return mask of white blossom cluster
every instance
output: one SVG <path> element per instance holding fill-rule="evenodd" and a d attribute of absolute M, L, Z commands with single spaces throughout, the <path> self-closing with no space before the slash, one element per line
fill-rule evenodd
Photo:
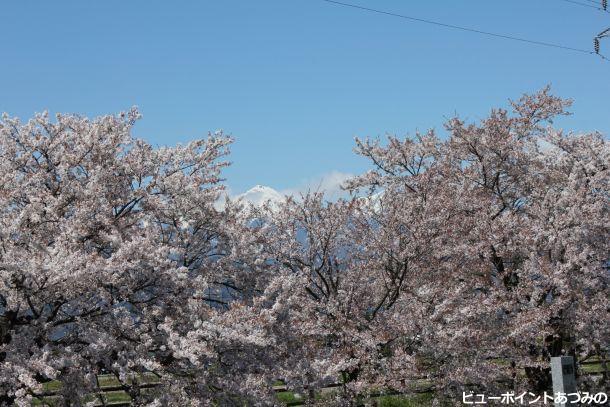
<path fill-rule="evenodd" d="M 215 204 L 223 187 L 220 176 L 231 139 L 219 133 L 181 147 L 156 149 L 130 135 L 138 111 L 90 120 L 75 116 L 38 116 L 26 123 L 4 116 L 0 125 L 0 405 L 29 405 L 46 380 L 60 379 L 65 402 L 78 405 L 85 395 L 99 390 L 95 378 L 99 373 L 114 373 L 137 405 L 274 405 L 272 385 L 279 377 L 292 389 L 308 395 L 330 383 L 342 382 L 336 405 L 346 404 L 375 390 L 408 391 L 419 378 L 433 383 L 439 396 L 462 393 L 460 389 L 491 391 L 508 388 L 535 391 L 549 388 L 548 357 L 568 354 L 581 358 L 603 353 L 610 347 L 609 143 L 599 134 L 568 134 L 550 127 L 553 117 L 565 114 L 570 102 L 550 95 L 548 88 L 512 103 L 512 111 L 496 109 L 477 125 L 455 118 L 445 124 L 449 136 L 442 140 L 432 131 L 405 138 L 389 137 L 387 141 L 357 139 L 356 152 L 371 161 L 372 169 L 346 183 L 354 198 L 328 202 L 318 193 L 256 207 L 229 200 L 220 209 Z M 155 372 L 163 383 L 156 390 L 144 392 L 135 378 L 142 372 Z M 579 378 L 581 388 L 601 385 Z"/>

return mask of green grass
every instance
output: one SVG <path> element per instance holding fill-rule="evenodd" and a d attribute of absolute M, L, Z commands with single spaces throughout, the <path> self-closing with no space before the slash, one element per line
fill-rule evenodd
<path fill-rule="evenodd" d="M 592 374 L 598 373 L 602 373 L 604 370 L 602 364 L 603 363 L 596 363 L 594 364 L 584 364 L 580 365 L 580 369 L 584 372 L 589 374 L 594 373 Z M 610 362 L 607 362 L 607 365 L 610 366 Z"/>
<path fill-rule="evenodd" d="M 426 407 L 432 405 L 433 395 L 432 393 L 425 393 L 421 394 L 408 396 L 402 395 L 394 395 L 382 396 L 375 399 L 380 407 Z"/>
<path fill-rule="evenodd" d="M 276 397 L 278 401 L 284 404 L 289 405 L 287 404 L 298 403 L 303 402 L 303 397 L 299 397 L 295 395 L 295 393 L 288 391 L 282 391 L 284 392 L 280 392 L 276 393 Z"/>
<path fill-rule="evenodd" d="M 427 407 L 432 405 L 434 394 L 430 392 L 412 395 L 389 395 L 374 397 L 367 400 L 371 401 L 376 401 L 379 407 Z M 306 400 L 305 397 L 296 397 L 294 393 L 289 391 L 284 391 L 276 393 L 276 397 L 279 402 L 285 405 L 289 405 L 304 404 Z M 338 395 L 339 389 L 333 389 L 323 392 L 316 392 L 315 398 L 317 402 L 330 401 Z"/>
<path fill-rule="evenodd" d="M 121 384 L 117 377 L 111 374 L 106 374 L 102 375 L 99 375 L 97 378 L 100 389 L 101 388 L 113 387 L 120 386 Z"/>
<path fill-rule="evenodd" d="M 112 374 L 104 374 L 98 376 L 98 383 L 100 388 L 117 387 L 122 385 L 116 376 Z M 137 380 L 139 384 L 144 385 L 152 384 L 156 384 L 160 383 L 160 379 L 156 374 L 149 372 L 137 375 Z M 126 383 L 133 383 L 133 378 L 128 378 Z"/>
<path fill-rule="evenodd" d="M 32 405 L 35 406 L 47 406 L 54 407 L 60 405 L 59 401 L 60 401 L 58 396 L 47 396 L 49 397 L 35 398 L 32 401 Z"/>
<path fill-rule="evenodd" d="M 118 387 L 122 385 L 116 376 L 112 374 L 102 374 L 97 377 L 100 389 Z M 153 373 L 148 372 L 138 375 L 138 383 L 145 385 L 156 384 L 160 383 L 159 377 Z M 53 381 L 46 382 L 42 384 L 44 394 L 55 393 L 59 392 L 62 386 L 61 382 L 57 380 L 51 380 Z M 131 383 L 132 379 L 128 379 L 127 382 Z M 280 381 L 279 384 L 283 384 Z"/>
<path fill-rule="evenodd" d="M 117 377 L 111 374 L 103 374 L 98 376 L 98 383 L 100 388 L 103 392 L 103 397 L 107 404 L 122 404 L 130 402 L 131 399 L 127 393 L 121 390 L 109 391 L 105 389 L 115 389 L 121 386 L 121 384 Z M 43 394 L 51 394 L 46 396 L 41 396 L 33 399 L 32 406 L 47 406 L 54 407 L 60 405 L 60 397 L 52 395 L 61 391 L 62 383 L 56 379 L 42 384 Z M 138 376 L 138 383 L 147 385 L 160 383 L 159 377 L 153 373 L 143 373 Z M 94 401 L 99 400 L 99 396 L 92 394 L 85 398 L 85 401 Z M 144 388 L 141 392 L 146 393 L 149 389 Z M 98 404 L 103 405 L 100 401 Z M 132 380 L 127 381 L 132 383 Z"/>
<path fill-rule="evenodd" d="M 371 401 L 375 400 L 380 407 L 425 407 L 430 406 L 434 395 L 431 391 L 432 381 L 425 379 L 413 380 L 408 390 L 416 392 L 421 391 L 427 392 L 414 395 L 388 395 L 368 398 Z M 98 375 L 98 383 L 106 403 L 110 405 L 129 403 L 131 399 L 128 394 L 120 389 L 121 384 L 117 377 L 111 374 Z M 61 405 L 60 397 L 52 395 L 61 391 L 62 383 L 57 380 L 42 383 L 43 395 L 33 399 L 32 406 L 48 406 L 53 407 Z M 282 390 L 281 386 L 286 386 L 282 380 L 273 381 L 273 387 L 280 387 L 276 395 L 278 402 L 284 405 L 292 405 L 303 404 L 307 397 L 290 391 Z M 600 359 L 594 357 L 579 366 L 583 374 L 598 374 L 604 372 Z M 315 397 L 316 401 L 329 401 L 337 395 L 339 388 L 329 388 L 316 391 Z M 145 373 L 137 376 L 138 383 L 145 385 L 157 384 L 161 382 L 160 378 L 153 373 Z M 160 388 L 143 388 L 142 393 L 154 393 L 163 390 Z M 98 405 L 102 404 L 99 400 L 99 396 L 92 394 L 86 397 L 87 401 L 98 400 Z M 501 358 L 497 358 L 492 361 L 500 366 L 508 362 Z M 525 374 L 521 370 L 518 374 Z"/>
<path fill-rule="evenodd" d="M 107 404 L 111 404 L 128 403 L 132 400 L 131 399 L 127 393 L 123 391 L 112 391 L 110 392 L 105 392 L 104 395 L 105 400 Z"/>
<path fill-rule="evenodd" d="M 61 390 L 62 384 L 61 382 L 57 380 L 53 380 L 53 381 L 46 382 L 42 384 L 44 394 L 45 393 L 53 393 L 57 392 Z"/>

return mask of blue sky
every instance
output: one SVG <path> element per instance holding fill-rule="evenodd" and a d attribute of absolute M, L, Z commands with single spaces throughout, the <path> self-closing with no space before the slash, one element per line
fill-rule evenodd
<path fill-rule="evenodd" d="M 352 154 L 354 136 L 383 136 L 386 132 L 404 135 L 417 129 L 441 128 L 445 118 L 457 113 L 472 120 L 482 119 L 492 106 L 505 106 L 506 100 L 551 84 L 556 94 L 575 99 L 574 115 L 558 122 L 565 129 L 610 131 L 610 63 L 589 55 L 487 37 L 341 7 L 318 0 L 118 1 L 4 1 L 0 8 L 2 48 L 0 56 L 0 110 L 25 119 L 38 111 L 74 112 L 91 116 L 117 112 L 137 104 L 144 116 L 134 133 L 156 145 L 170 145 L 206 135 L 209 130 L 222 129 L 236 138 L 231 158 L 234 163 L 224 174 L 233 193 L 243 192 L 255 184 L 264 184 L 283 191 L 318 182 L 328 174 L 339 179 L 343 173 L 358 173 L 368 169 L 368 162 Z M 428 19 L 590 50 L 593 36 L 610 26 L 610 15 L 561 0 L 439 0 L 435 1 L 347 0 L 352 3 Z M 610 38 L 602 46 L 610 55 Z"/>

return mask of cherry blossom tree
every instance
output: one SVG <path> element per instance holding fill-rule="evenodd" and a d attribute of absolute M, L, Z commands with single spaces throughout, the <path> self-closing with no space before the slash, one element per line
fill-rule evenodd
<path fill-rule="evenodd" d="M 467 124 L 459 118 L 450 119 L 446 125 L 449 137 L 442 141 L 432 132 L 402 140 L 391 136 L 385 146 L 378 141 L 358 141 L 357 152 L 373 161 L 374 169 L 352 181 L 351 188 L 382 189 L 377 212 L 380 226 L 369 241 L 378 243 L 376 251 L 394 258 L 407 272 L 400 284 L 401 300 L 410 303 L 411 314 L 403 314 L 404 322 L 423 328 L 417 337 L 422 346 L 416 351 L 428 367 L 423 372 L 439 385 L 478 386 L 485 388 L 544 390 L 550 385 L 549 357 L 570 354 L 580 358 L 608 348 L 610 335 L 608 298 L 610 293 L 608 266 L 609 240 L 608 186 L 609 146 L 601 134 L 571 134 L 549 127 L 556 115 L 565 115 L 570 102 L 551 95 L 547 88 L 536 94 L 525 96 L 512 104 L 512 112 L 497 108 L 479 124 Z M 393 248 L 403 240 L 418 249 L 404 252 Z"/>
<path fill-rule="evenodd" d="M 231 139 L 219 134 L 178 147 L 156 149 L 130 135 L 138 111 L 90 120 L 74 116 L 58 116 L 54 122 L 42 114 L 25 124 L 5 116 L 0 125 L 0 379 L 0 403 L 27 405 L 45 380 L 60 379 L 65 403 L 80 404 L 85 394 L 97 391 L 96 374 L 114 372 L 135 403 L 155 405 L 274 405 L 272 383 L 281 377 L 291 388 L 310 395 L 330 382 L 343 384 L 334 403 L 347 405 L 375 390 L 411 391 L 422 377 L 441 394 L 456 395 L 460 390 L 544 390 L 549 386 L 548 357 L 570 353 L 578 359 L 606 350 L 610 346 L 609 299 L 609 144 L 600 133 L 574 134 L 552 128 L 554 118 L 565 114 L 570 102 L 551 95 L 548 88 L 511 103 L 511 110 L 495 109 L 478 124 L 450 118 L 443 138 L 432 131 L 405 138 L 356 140 L 356 152 L 370 160 L 372 169 L 345 184 L 354 198 L 327 202 L 322 194 L 312 193 L 257 208 L 227 199 L 221 211 L 215 208 L 222 186 L 220 176 Z M 163 386 L 145 392 L 137 381 L 143 371 L 157 374 Z"/>
<path fill-rule="evenodd" d="M 340 382 L 344 384 L 341 397 L 350 399 L 376 388 L 405 389 L 416 376 L 417 368 L 412 351 L 420 327 L 414 319 L 406 319 L 404 312 L 410 312 L 410 303 L 402 300 L 409 287 L 418 286 L 416 281 L 404 281 L 407 271 L 393 256 L 397 250 L 407 258 L 419 249 L 405 241 L 391 243 L 385 252 L 371 251 L 384 238 L 377 214 L 367 200 L 357 199 L 332 203 L 325 202 L 322 194 L 308 194 L 299 201 L 290 199 L 280 210 L 272 210 L 261 218 L 268 219 L 256 231 L 265 242 L 261 249 L 265 262 L 274 270 L 265 293 L 274 321 L 273 333 L 284 339 L 276 341 L 274 352 L 281 355 L 276 374 L 298 389 L 322 387 L 326 384 Z"/>
<path fill-rule="evenodd" d="M 372 161 L 373 169 L 349 182 L 348 189 L 367 192 L 366 197 L 328 204 L 321 195 L 311 194 L 249 215 L 259 220 L 239 234 L 243 236 L 254 234 L 238 255 L 257 279 L 262 296 L 249 311 L 270 317 L 267 335 L 272 335 L 266 348 L 277 357 L 272 374 L 286 379 L 293 388 L 315 388 L 331 381 L 343 381 L 343 399 L 352 399 L 373 389 L 411 390 L 417 378 L 426 378 L 443 394 L 456 394 L 462 390 L 546 390 L 549 385 L 549 357 L 568 353 L 580 359 L 609 347 L 608 304 L 608 142 L 599 134 L 568 134 L 549 126 L 557 115 L 565 115 L 570 102 L 550 95 L 549 88 L 511 103 L 513 112 L 496 108 L 480 124 L 468 124 L 458 118 L 447 121 L 447 138 L 439 137 L 432 131 L 409 138 L 390 137 L 385 145 L 379 140 L 357 140 L 357 152 Z"/>
<path fill-rule="evenodd" d="M 65 403 L 78 406 L 85 394 L 97 390 L 96 373 L 114 372 L 135 401 L 142 397 L 135 374 L 147 371 L 157 372 L 165 382 L 177 381 L 184 369 L 167 345 L 174 332 L 166 330 L 168 318 L 183 318 L 185 303 L 196 297 L 196 291 L 214 277 L 214 268 L 208 265 L 211 255 L 224 252 L 222 241 L 223 216 L 213 207 L 221 188 L 219 174 L 231 139 L 219 133 L 183 146 L 155 149 L 143 141 L 132 137 L 131 128 L 140 115 L 136 110 L 91 120 L 71 115 L 58 115 L 55 121 L 42 113 L 26 123 L 4 115 L 0 127 L 0 403 L 28 405 L 33 395 L 42 391 L 41 382 L 60 379 Z"/>

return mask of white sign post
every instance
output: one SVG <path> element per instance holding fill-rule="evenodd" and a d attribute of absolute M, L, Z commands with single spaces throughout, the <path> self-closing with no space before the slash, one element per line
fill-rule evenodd
<path fill-rule="evenodd" d="M 567 402 L 555 402 L 555 407 L 564 407 L 575 404 L 569 402 L 577 400 L 576 396 L 570 396 L 567 395 L 577 393 L 576 386 L 574 361 L 572 356 L 551 357 L 551 368 L 554 396 L 556 397 L 561 394 L 566 396 Z"/>

